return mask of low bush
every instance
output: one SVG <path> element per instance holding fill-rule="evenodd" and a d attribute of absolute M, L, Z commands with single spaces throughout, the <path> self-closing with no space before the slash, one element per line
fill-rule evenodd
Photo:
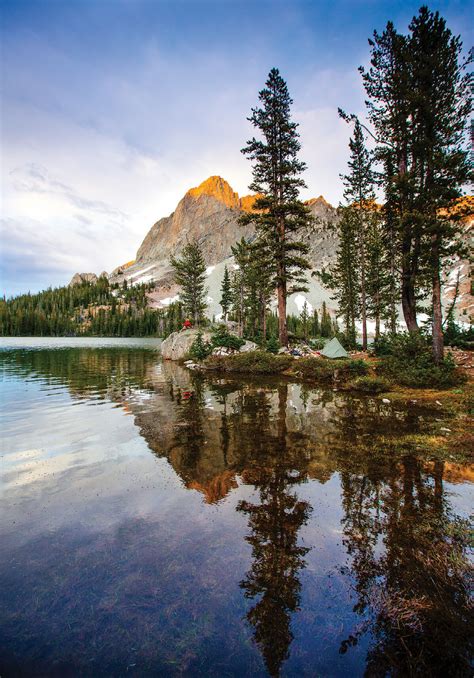
<path fill-rule="evenodd" d="M 277 354 L 280 347 L 278 340 L 274 335 L 267 340 L 266 345 L 266 350 L 271 353 L 273 354 Z"/>
<path fill-rule="evenodd" d="M 448 319 L 444 333 L 444 340 L 446 345 L 457 347 L 467 350 L 474 350 L 474 327 L 472 324 L 468 329 L 457 323 L 452 317 Z"/>
<path fill-rule="evenodd" d="M 456 366 L 451 356 L 447 356 L 440 364 L 434 364 L 429 337 L 418 333 L 396 335 L 387 340 L 383 346 L 382 360 L 376 371 L 400 385 L 415 388 L 447 388 L 461 384 L 466 380 L 465 376 L 456 370 Z"/>
<path fill-rule="evenodd" d="M 276 355 L 260 350 L 236 354 L 231 356 L 211 356 L 207 358 L 205 364 L 208 369 L 218 370 L 228 372 L 255 374 L 278 374 L 284 371 L 293 363 L 294 359 L 290 356 L 285 354 L 281 355 Z"/>
<path fill-rule="evenodd" d="M 211 343 L 213 347 L 223 347 L 238 350 L 245 344 L 245 340 L 229 332 L 225 325 L 219 325 L 213 332 L 211 339 Z"/>
<path fill-rule="evenodd" d="M 351 385 L 353 389 L 364 393 L 371 394 L 376 394 L 388 391 L 390 389 L 390 385 L 388 381 L 382 377 L 363 376 L 356 379 Z"/>
<path fill-rule="evenodd" d="M 294 367 L 295 374 L 304 378 L 316 381 L 320 383 L 330 383 L 334 381 L 340 381 L 345 382 L 355 377 L 365 375 L 368 371 L 368 367 L 364 361 L 360 360 L 332 360 L 321 358 L 308 357 L 298 360 Z"/>

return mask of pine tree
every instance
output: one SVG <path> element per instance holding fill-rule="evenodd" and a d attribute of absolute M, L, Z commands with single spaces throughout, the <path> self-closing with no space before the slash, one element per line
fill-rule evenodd
<path fill-rule="evenodd" d="M 231 248 L 238 270 L 233 274 L 232 287 L 233 309 L 238 319 L 241 332 L 254 339 L 257 335 L 260 331 L 264 342 L 266 337 L 266 320 L 268 305 L 272 290 L 272 275 L 269 267 L 268 252 L 261 240 L 257 238 L 256 242 L 248 243 L 244 237 Z"/>
<path fill-rule="evenodd" d="M 226 322 L 229 311 L 231 307 L 232 299 L 231 282 L 227 266 L 225 266 L 224 270 L 224 274 L 221 289 L 221 299 L 220 303 L 222 310 L 223 320 Z"/>
<path fill-rule="evenodd" d="M 304 271 L 310 267 L 305 257 L 308 251 L 307 245 L 297 240 L 297 236 L 311 221 L 309 210 L 299 199 L 299 190 L 306 185 L 300 176 L 307 166 L 297 158 L 300 146 L 297 124 L 291 121 L 290 108 L 292 101 L 285 82 L 277 69 L 271 69 L 266 86 L 258 95 L 262 108 L 253 108 L 249 120 L 261 133 L 263 140 L 252 138 L 242 150 L 253 162 L 253 181 L 249 188 L 263 196 L 257 199 L 254 206 L 256 211 L 243 215 L 241 223 L 254 222 L 258 236 L 271 253 L 273 274 L 278 298 L 279 339 L 281 346 L 289 344 L 286 317 L 287 296 L 296 291 L 306 291 Z"/>
<path fill-rule="evenodd" d="M 441 295 L 441 274 L 443 258 L 453 253 L 458 230 L 449 211 L 456 199 L 462 195 L 461 188 L 473 178 L 468 152 L 464 144 L 470 114 L 472 110 L 471 77 L 464 73 L 467 63 L 461 63 L 462 44 L 459 37 L 454 37 L 439 14 L 431 12 L 423 6 L 410 25 L 409 55 L 411 70 L 411 96 L 413 139 L 413 153 L 416 163 L 414 169 L 419 186 L 416 204 L 417 211 L 423 215 L 421 227 L 426 245 L 426 262 L 431 284 L 433 356 L 436 363 L 443 359 L 443 341 Z"/>
<path fill-rule="evenodd" d="M 310 316 L 308 310 L 308 305 L 305 300 L 302 310 L 300 314 L 300 318 L 302 326 L 303 336 L 306 342 L 308 338 L 309 324 L 309 320 Z"/>
<path fill-rule="evenodd" d="M 332 298 L 337 302 L 340 315 L 344 318 L 344 330 L 348 346 L 353 347 L 356 343 L 356 328 L 355 323 L 359 316 L 360 304 L 360 251 L 358 239 L 360 224 L 359 211 L 353 205 L 346 207 L 339 207 L 340 218 L 337 226 L 339 239 L 334 264 L 328 272 L 323 271 L 319 275 L 324 285 L 330 288 L 333 292 Z M 330 336 L 327 332 L 323 335 L 323 317 L 321 323 L 321 336 Z M 325 314 L 325 303 L 322 310 Z"/>
<path fill-rule="evenodd" d="M 207 306 L 206 300 L 207 290 L 205 286 L 206 273 L 206 265 L 198 242 L 194 241 L 186 245 L 183 250 L 180 259 L 173 257 L 171 259 L 171 264 L 174 270 L 175 280 L 181 287 L 180 299 L 182 302 L 185 314 L 192 318 L 195 325 L 202 324 Z"/>
<path fill-rule="evenodd" d="M 342 177 L 345 186 L 344 197 L 352 209 L 357 225 L 356 237 L 360 266 L 360 306 L 362 326 L 362 344 L 363 350 L 367 350 L 367 291 L 366 287 L 367 265 L 367 237 L 366 233 L 369 214 L 374 208 L 374 176 L 371 157 L 365 146 L 363 131 L 360 123 L 357 118 L 354 129 L 354 135 L 349 141 L 350 153 L 350 159 L 348 163 L 349 173 Z"/>
<path fill-rule="evenodd" d="M 323 301 L 322 307 L 320 328 L 321 336 L 327 338 L 331 336 L 333 332 L 332 329 L 332 324 L 330 315 L 327 309 L 326 302 Z"/>
<path fill-rule="evenodd" d="M 444 261 L 456 248 L 457 230 L 449 211 L 472 175 L 465 146 L 466 130 L 472 106 L 469 75 L 464 72 L 468 62 L 461 59 L 462 44 L 459 37 L 454 37 L 439 14 L 422 7 L 410 24 L 408 37 L 398 34 L 390 22 L 382 35 L 375 33 L 371 45 L 371 67 L 366 71 L 360 68 L 368 98 L 369 117 L 377 143 L 376 156 L 384 165 L 383 180 L 391 228 L 395 231 L 398 247 L 401 253 L 401 299 L 404 316 L 409 331 L 417 331 L 417 302 L 431 292 L 433 343 L 433 358 L 438 363 L 443 357 L 441 302 L 441 273 Z"/>
<path fill-rule="evenodd" d="M 320 332 L 319 320 L 318 313 L 316 309 L 314 309 L 313 312 L 311 320 L 311 324 L 310 333 L 312 337 L 316 337 L 319 336 Z"/>
<path fill-rule="evenodd" d="M 367 217 L 366 226 L 366 277 L 367 310 L 369 315 L 375 322 L 375 342 L 380 338 L 381 321 L 389 316 L 387 309 L 389 298 L 388 292 L 390 288 L 389 274 L 387 274 L 387 263 L 383 235 L 383 222 L 382 217 L 375 208 Z"/>

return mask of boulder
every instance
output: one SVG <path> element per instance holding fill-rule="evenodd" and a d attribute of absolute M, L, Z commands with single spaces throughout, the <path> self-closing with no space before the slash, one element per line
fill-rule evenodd
<path fill-rule="evenodd" d="M 240 347 L 239 352 L 246 352 L 255 351 L 259 348 L 257 344 L 251 341 L 246 340 L 244 344 Z"/>
<path fill-rule="evenodd" d="M 214 356 L 225 356 L 234 354 L 236 351 L 235 349 L 228 347 L 217 347 L 213 349 L 212 354 Z"/>
<path fill-rule="evenodd" d="M 83 282 L 89 282 L 94 284 L 98 282 L 98 276 L 94 273 L 76 273 L 70 281 L 69 286 L 85 283 Z"/>
<path fill-rule="evenodd" d="M 161 343 L 161 351 L 163 359 L 168 360 L 182 360 L 188 354 L 190 349 L 198 334 L 199 330 L 195 329 L 189 329 L 172 333 Z M 204 342 L 210 341 L 211 335 L 209 332 L 202 332 Z"/>

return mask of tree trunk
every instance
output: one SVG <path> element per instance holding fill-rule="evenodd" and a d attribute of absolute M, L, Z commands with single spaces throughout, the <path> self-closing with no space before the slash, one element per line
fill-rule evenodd
<path fill-rule="evenodd" d="M 379 295 L 377 292 L 376 299 L 375 321 L 375 341 L 378 341 L 380 337 L 380 308 Z"/>
<path fill-rule="evenodd" d="M 365 248 L 365 224 L 362 206 L 362 198 L 361 196 L 359 209 L 360 213 L 360 233 L 361 255 L 361 304 L 362 326 L 362 350 L 367 350 L 367 314 L 366 291 Z"/>
<path fill-rule="evenodd" d="M 288 337 L 286 313 L 287 300 L 286 297 L 286 283 L 279 281 L 277 286 L 278 308 L 279 341 L 281 346 L 288 346 Z"/>
<path fill-rule="evenodd" d="M 444 359 L 444 342 L 442 326 L 441 286 L 440 273 L 439 240 L 438 234 L 432 235 L 432 305 L 433 309 L 432 326 L 432 345 L 433 359 L 437 365 Z"/>
<path fill-rule="evenodd" d="M 409 332 L 417 332 L 419 328 L 418 327 L 416 315 L 416 303 L 413 279 L 413 277 L 410 270 L 402 270 L 402 279 L 401 292 L 402 308 L 405 322 Z"/>
<path fill-rule="evenodd" d="M 281 346 L 288 346 L 288 336 L 286 312 L 287 306 L 287 288 L 285 258 L 285 238 L 286 238 L 284 218 L 280 217 L 278 225 L 278 232 L 280 248 L 278 266 L 278 281 L 277 286 L 278 308 L 279 334 L 279 342 Z M 280 204 L 282 201 L 281 188 L 280 190 Z"/>

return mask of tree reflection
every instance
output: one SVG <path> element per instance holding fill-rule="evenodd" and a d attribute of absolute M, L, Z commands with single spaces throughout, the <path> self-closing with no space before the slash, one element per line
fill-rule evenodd
<path fill-rule="evenodd" d="M 301 586 L 297 573 L 305 566 L 304 556 L 310 549 L 298 545 L 298 533 L 302 525 L 306 523 L 311 509 L 308 502 L 300 501 L 290 488 L 304 480 L 304 459 L 297 465 L 287 449 L 286 411 L 287 385 L 280 385 L 278 391 L 278 415 L 276 435 L 265 439 L 262 446 L 259 436 L 255 436 L 255 457 L 259 464 L 245 473 L 245 478 L 259 490 L 260 504 L 242 500 L 236 509 L 248 516 L 250 532 L 246 539 L 252 548 L 252 565 L 244 580 L 240 584 L 247 598 L 259 597 L 258 601 L 248 612 L 247 619 L 254 628 L 254 637 L 262 653 L 268 672 L 273 676 L 279 675 L 282 663 L 288 658 L 293 635 L 291 631 L 291 614 L 298 610 Z M 269 412 L 268 406 L 264 411 Z"/>
<path fill-rule="evenodd" d="M 465 555 L 466 527 L 457 517 L 452 515 L 443 490 L 443 462 L 437 462 L 428 469 L 415 456 L 407 455 L 400 463 L 392 462 L 391 474 L 386 474 L 383 483 L 365 459 L 365 467 L 357 474 L 345 471 L 342 476 L 344 518 L 343 525 L 345 546 L 352 558 L 352 571 L 355 577 L 358 600 L 355 611 L 365 615 L 374 640 L 368 652 L 366 670 L 367 676 L 408 675 L 464 676 L 469 674 L 470 627 L 469 601 L 466 578 L 468 568 Z M 341 647 L 342 653 L 357 640 L 355 634 L 344 641 Z"/>

